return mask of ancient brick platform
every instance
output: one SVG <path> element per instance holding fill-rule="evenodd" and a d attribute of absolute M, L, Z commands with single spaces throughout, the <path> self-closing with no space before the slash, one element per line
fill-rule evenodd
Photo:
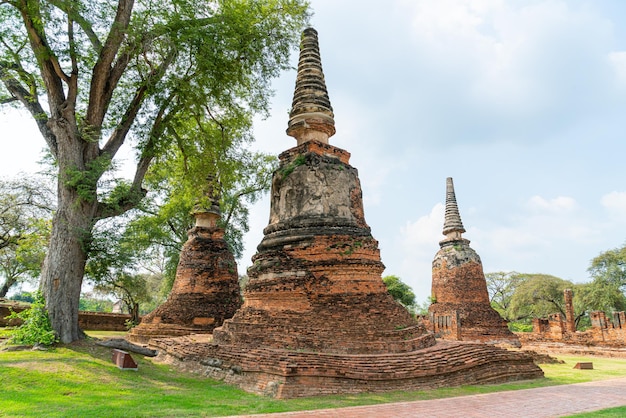
<path fill-rule="evenodd" d="M 507 344 L 517 347 L 521 346 L 517 337 L 509 330 L 506 323 L 495 310 L 491 307 L 485 278 L 480 257 L 469 245 L 470 241 L 462 237 L 465 230 L 461 221 L 456 200 L 452 178 L 447 178 L 445 223 L 443 233 L 447 237 L 439 243 L 441 248 L 434 258 L 432 266 L 432 297 L 434 301 L 429 308 L 431 328 L 439 337 L 447 339 L 480 342 L 494 344 Z"/>
<path fill-rule="evenodd" d="M 144 317 L 139 325 L 131 330 L 128 338 L 133 342 L 147 345 L 151 338 L 188 335 L 195 333 L 212 333 L 215 328 L 221 325 L 225 319 L 230 318 L 241 305 L 241 298 L 236 263 L 233 255 L 224 239 L 224 230 L 218 226 L 219 208 L 216 196 L 210 196 L 208 208 L 195 207 L 196 225 L 188 233 L 188 239 L 182 248 L 173 287 L 167 300 L 152 312 Z M 209 194 L 213 193 L 211 187 Z"/>
<path fill-rule="evenodd" d="M 533 379 L 543 377 L 543 373 L 525 353 L 503 349 L 495 346 L 463 342 L 441 341 L 430 347 L 406 353 L 392 353 L 384 355 L 357 355 L 335 354 L 261 348 L 249 349 L 235 349 L 195 340 L 194 336 L 152 340 L 152 344 L 161 352 L 155 360 L 173 365 L 180 369 L 235 384 L 248 391 L 278 398 L 288 398 L 326 395 L 342 393 L 381 392 L 399 390 L 421 390 L 472 384 L 492 384 L 510 381 Z"/>

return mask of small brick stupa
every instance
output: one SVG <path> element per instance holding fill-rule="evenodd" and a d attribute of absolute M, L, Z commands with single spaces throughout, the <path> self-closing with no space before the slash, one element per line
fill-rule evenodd
<path fill-rule="evenodd" d="M 159 359 L 181 368 L 224 380 L 252 392 L 283 398 L 339 393 L 402 390 L 542 377 L 541 370 L 525 355 L 490 346 L 457 342 L 438 342 L 387 291 L 380 276 L 385 266 L 381 263 L 377 241 L 373 238 L 364 218 L 361 188 L 356 169 L 348 164 L 350 153 L 329 144 L 328 140 L 335 132 L 333 113 L 325 86 L 318 46 L 317 32 L 310 28 L 304 31 L 293 103 L 287 133 L 297 139 L 297 146 L 281 153 L 279 167 L 273 176 L 269 225 L 264 230 L 264 237 L 248 271 L 249 282 L 244 291 L 244 304 L 234 316 L 214 331 L 212 343 L 199 343 L 187 337 L 158 340 Z"/>
<path fill-rule="evenodd" d="M 215 328 L 222 325 L 225 319 L 230 318 L 241 305 L 241 298 L 236 263 L 233 255 L 224 239 L 224 229 L 218 226 L 217 222 L 220 216 L 219 197 L 213 190 L 213 179 L 209 177 L 206 205 L 198 204 L 194 209 L 195 225 L 188 233 L 188 239 L 182 249 L 174 283 L 170 294 L 165 302 L 149 314 L 144 317 L 139 325 L 131 330 L 129 337 L 130 341 L 143 344 L 147 344 L 153 338 L 212 333 Z"/>
<path fill-rule="evenodd" d="M 440 338 L 498 344 L 502 343 L 519 347 L 520 343 L 516 335 L 509 331 L 506 323 L 496 311 L 491 307 L 485 278 L 480 257 L 469 245 L 470 241 L 461 236 L 465 232 L 458 209 L 452 177 L 446 180 L 446 202 L 443 234 L 447 237 L 439 243 L 441 248 L 434 258 L 432 266 L 432 297 L 434 302 L 429 308 L 431 327 Z"/>

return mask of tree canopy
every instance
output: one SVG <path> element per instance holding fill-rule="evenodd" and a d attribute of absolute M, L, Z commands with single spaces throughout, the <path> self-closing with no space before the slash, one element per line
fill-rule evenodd
<path fill-rule="evenodd" d="M 214 166 L 212 174 L 219 178 L 229 175 L 215 165 L 249 138 L 252 115 L 267 113 L 270 79 L 289 67 L 289 54 L 308 18 L 307 3 L 303 0 L 159 0 L 77 1 L 7 0 L 0 3 L 0 103 L 21 105 L 32 115 L 58 171 L 57 209 L 53 219 L 49 247 L 42 271 L 42 285 L 53 328 L 63 343 L 82 337 L 78 325 L 78 306 L 85 265 L 90 252 L 93 228 L 101 220 L 120 215 L 138 206 L 146 194 L 145 176 L 155 161 L 168 159 L 173 150 L 194 150 L 198 139 L 209 137 L 224 144 L 219 150 L 202 149 L 207 166 Z M 121 149 L 136 150 L 135 172 L 129 180 L 116 176 Z"/>
<path fill-rule="evenodd" d="M 397 276 L 393 275 L 389 275 L 382 278 L 383 282 L 387 288 L 387 290 L 395 300 L 399 302 L 404 306 L 410 308 L 415 305 L 415 295 L 411 287 L 405 283 Z"/>

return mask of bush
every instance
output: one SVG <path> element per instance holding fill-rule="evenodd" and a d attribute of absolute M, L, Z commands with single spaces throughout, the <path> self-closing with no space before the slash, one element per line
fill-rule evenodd
<path fill-rule="evenodd" d="M 19 301 L 24 302 L 33 303 L 35 299 L 36 295 L 36 292 L 20 292 L 10 297 L 9 300 Z"/>
<path fill-rule="evenodd" d="M 533 328 L 532 324 L 527 324 L 516 322 L 509 322 L 508 325 L 509 330 L 513 332 L 532 332 Z"/>
<path fill-rule="evenodd" d="M 52 328 L 45 305 L 45 301 L 41 292 L 37 292 L 30 308 L 18 313 L 13 311 L 6 319 L 12 319 L 16 318 L 22 320 L 23 324 L 10 332 L 10 336 L 9 343 L 14 344 L 36 345 L 34 344 L 50 345 L 59 341 Z"/>

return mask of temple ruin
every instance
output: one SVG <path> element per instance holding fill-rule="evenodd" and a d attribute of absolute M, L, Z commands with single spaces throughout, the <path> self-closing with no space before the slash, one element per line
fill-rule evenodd
<path fill-rule="evenodd" d="M 213 177 L 209 177 L 205 203 L 194 206 L 195 227 L 188 231 L 188 239 L 182 248 L 173 287 L 166 301 L 149 314 L 143 317 L 140 324 L 132 329 L 129 335 L 129 340 L 136 343 L 147 344 L 153 338 L 189 335 L 193 334 L 212 333 L 215 328 L 222 325 L 225 319 L 230 318 L 241 305 L 241 297 L 236 263 L 233 255 L 224 239 L 224 229 L 217 225 L 220 217 L 219 196 L 214 192 Z"/>
<path fill-rule="evenodd" d="M 349 164 L 349 152 L 329 144 L 329 138 L 335 133 L 334 116 L 326 88 L 319 51 L 317 31 L 309 27 L 303 33 L 294 98 L 286 133 L 296 139 L 298 145 L 283 152 L 272 182 L 270 219 L 248 272 L 249 282 L 244 291 L 244 303 L 234 316 L 213 332 L 212 340 L 199 341 L 191 337 L 167 338 L 152 340 L 161 353 L 158 358 L 185 369 L 233 383 L 248 391 L 283 398 L 339 393 L 419 389 L 466 384 L 498 382 L 541 377 L 543 373 L 527 355 L 487 345 L 437 340 L 387 293 L 381 277 L 384 267 L 380 259 L 378 244 L 364 218 L 361 189 L 357 170 Z"/>
<path fill-rule="evenodd" d="M 440 248 L 432 263 L 432 303 L 429 308 L 430 329 L 440 338 L 452 340 L 470 341 L 494 344 L 507 344 L 520 347 L 518 337 L 509 330 L 505 321 L 491 306 L 480 257 L 469 245 L 470 241 L 461 236 L 465 232 L 458 209 L 452 177 L 446 179 L 446 194 L 445 217 L 443 232 L 446 238 L 439 242 Z"/>
<path fill-rule="evenodd" d="M 605 354 L 622 357 L 626 357 L 626 314 L 621 310 L 608 315 L 602 311 L 593 311 L 589 312 L 591 327 L 584 331 L 577 331 L 574 313 L 573 294 L 572 289 L 564 289 L 565 316 L 560 312 L 552 314 L 545 318 L 533 318 L 532 323 L 533 328 L 532 332 L 523 332 L 517 333 L 524 347 L 541 350 L 541 345 L 553 343 L 561 344 L 561 347 L 549 346 L 556 351 L 573 352 L 582 351 L 575 346 L 584 347 L 585 352 L 591 352 L 603 349 L 607 350 Z"/>

